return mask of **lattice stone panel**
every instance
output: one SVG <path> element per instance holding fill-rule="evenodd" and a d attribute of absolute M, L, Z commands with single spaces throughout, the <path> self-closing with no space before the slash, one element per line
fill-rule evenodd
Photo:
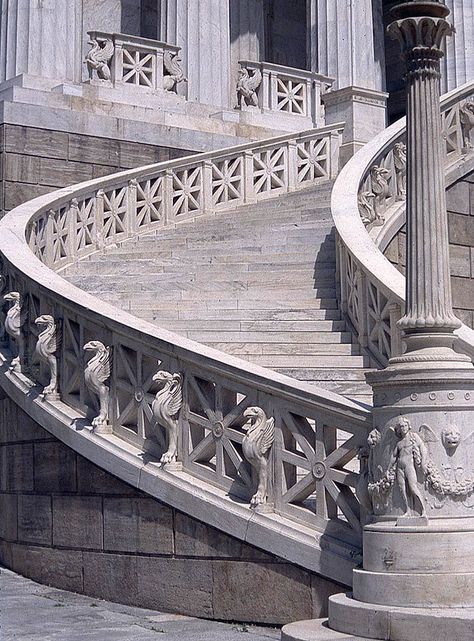
<path fill-rule="evenodd" d="M 48 214 L 44 213 L 39 216 L 31 223 L 30 228 L 28 242 L 31 249 L 35 255 L 40 261 L 45 262 L 46 257 L 47 237 L 47 226 Z"/>
<path fill-rule="evenodd" d="M 95 201 L 95 197 L 87 197 L 74 202 L 71 211 L 71 215 L 75 216 L 75 220 L 74 225 L 75 229 L 74 238 L 76 254 L 80 256 L 86 254 L 95 249 L 96 243 L 96 222 Z"/>
<path fill-rule="evenodd" d="M 367 321 L 368 345 L 371 352 L 377 355 L 383 364 L 387 364 L 391 354 L 391 339 L 390 316 L 390 302 L 377 286 L 369 282 L 367 286 L 368 293 L 367 300 L 368 304 L 367 311 Z"/>
<path fill-rule="evenodd" d="M 70 210 L 68 205 L 50 213 L 51 226 L 51 237 L 50 241 L 52 244 L 52 261 L 55 268 L 60 268 L 62 264 L 68 262 L 69 256 L 69 250 L 68 246 L 70 227 Z"/>
<path fill-rule="evenodd" d="M 156 86 L 156 58 L 155 54 L 126 47 L 124 47 L 122 54 L 122 81 L 127 84 L 132 84 L 138 86 L 143 86 L 153 88 Z"/>
<path fill-rule="evenodd" d="M 102 233 L 104 241 L 108 241 L 114 242 L 126 236 L 127 228 L 126 229 L 127 221 L 128 199 L 128 186 L 123 187 L 103 192 L 103 231 Z"/>
<path fill-rule="evenodd" d="M 277 111 L 282 111 L 291 114 L 295 114 L 305 116 L 307 115 L 306 103 L 307 101 L 307 90 L 306 83 L 290 79 L 278 77 L 276 83 L 277 107 Z"/>
<path fill-rule="evenodd" d="M 138 230 L 142 227 L 153 226 L 163 221 L 163 176 L 153 178 L 137 182 L 136 189 L 136 226 Z"/>
<path fill-rule="evenodd" d="M 233 200 L 236 204 L 243 199 L 243 160 L 241 156 L 216 162 L 212 163 L 212 195 L 213 205 L 217 208 L 221 205 L 225 205 Z"/>
<path fill-rule="evenodd" d="M 190 214 L 198 213 L 202 208 L 202 167 L 197 167 L 173 172 L 173 194 L 172 198 L 173 204 L 173 215 L 177 218 L 186 216 Z"/>
<path fill-rule="evenodd" d="M 248 420 L 242 415 L 246 408 L 256 404 L 256 392 L 239 384 L 239 391 L 232 389 L 232 384 L 218 383 L 201 377 L 196 373 L 186 372 L 186 388 L 187 405 L 185 421 L 184 465 L 195 475 L 212 483 L 225 490 L 230 494 L 248 501 L 254 492 L 254 485 L 250 468 L 242 453 L 242 442 L 244 435 L 242 425 Z"/>
<path fill-rule="evenodd" d="M 359 316 L 360 304 L 360 297 L 361 293 L 359 289 L 360 284 L 359 269 L 356 262 L 348 252 L 346 252 L 344 261 L 346 274 L 345 275 L 345 280 L 347 312 L 356 330 L 358 331 L 361 325 Z"/>
<path fill-rule="evenodd" d="M 354 491 L 357 475 L 347 467 L 357 456 L 358 448 L 366 434 L 349 434 L 349 439 L 338 443 L 338 431 L 322 417 L 308 411 L 304 414 L 296 407 L 289 405 L 281 411 L 277 432 L 277 441 L 275 449 L 275 507 L 278 511 L 327 531 L 329 527 L 337 527 L 349 537 L 351 532 L 361 537 L 360 507 Z"/>
<path fill-rule="evenodd" d="M 254 188 L 257 195 L 263 197 L 273 195 L 279 192 L 283 192 L 287 190 L 288 180 L 288 156 L 286 148 L 279 147 L 274 149 L 255 152 L 253 158 L 253 178 Z"/>
<path fill-rule="evenodd" d="M 448 163 L 455 157 L 461 153 L 462 143 L 463 141 L 459 110 L 459 104 L 457 104 L 442 112 L 442 127 L 443 137 L 446 143 L 446 149 L 447 161 Z"/>
<path fill-rule="evenodd" d="M 307 183 L 312 183 L 321 178 L 324 179 L 329 179 L 329 138 L 324 138 L 320 140 L 307 140 L 297 145 L 297 156 L 298 184 Z"/>

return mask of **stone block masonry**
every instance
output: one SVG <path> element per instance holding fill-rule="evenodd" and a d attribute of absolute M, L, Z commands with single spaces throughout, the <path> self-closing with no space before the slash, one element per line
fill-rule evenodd
<path fill-rule="evenodd" d="M 195 616 L 224 620 L 282 624 L 290 621 L 324 616 L 328 595 L 342 591 L 340 586 L 225 534 L 177 511 L 137 490 L 81 457 L 41 428 L 9 399 L 0 400 L 0 564 L 41 583 L 125 604 Z"/>
<path fill-rule="evenodd" d="M 111 174 L 123 170 L 158 162 L 167 161 L 193 153 L 192 151 L 165 146 L 151 145 L 87 135 L 76 134 L 11 124 L 1 124 L 0 129 L 0 209 L 2 215 L 17 206 L 31 199 L 59 188 Z"/>
<path fill-rule="evenodd" d="M 448 216 L 448 223 L 451 281 L 452 295 L 454 312 L 461 321 L 470 327 L 474 329 L 474 171 L 449 187 L 446 192 Z M 391 242 L 384 253 L 387 258 L 403 273 L 405 273 L 406 259 L 405 244 L 406 246 L 405 225 Z"/>

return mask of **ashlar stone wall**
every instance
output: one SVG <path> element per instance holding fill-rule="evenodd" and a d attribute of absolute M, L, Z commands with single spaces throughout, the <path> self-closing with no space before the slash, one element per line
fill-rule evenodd
<path fill-rule="evenodd" d="M 474 171 L 448 188 L 447 193 L 448 223 L 450 251 L 451 280 L 453 304 L 456 315 L 467 325 L 474 329 Z M 387 248 L 385 252 L 386 257 L 403 273 L 405 273 L 406 261 L 406 236 L 404 227 Z"/>
<path fill-rule="evenodd" d="M 50 435 L 7 398 L 0 401 L 0 563 L 13 570 L 38 582 L 104 599 L 142 607 L 214 619 L 283 624 L 293 620 L 320 617 L 324 615 L 328 595 L 344 589 L 329 581 L 242 542 L 181 513 L 139 491 L 92 464 Z"/>

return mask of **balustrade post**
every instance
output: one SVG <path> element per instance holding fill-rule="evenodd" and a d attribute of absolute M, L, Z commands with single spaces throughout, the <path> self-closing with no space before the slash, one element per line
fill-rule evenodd
<path fill-rule="evenodd" d="M 138 183 L 136 179 L 130 179 L 127 190 L 127 205 L 125 221 L 126 234 L 129 237 L 133 236 L 136 232 L 137 226 L 137 189 Z"/>
<path fill-rule="evenodd" d="M 119 84 L 123 84 L 123 47 L 122 43 L 115 42 L 115 46 L 113 60 L 112 79 L 113 87 Z"/>
<path fill-rule="evenodd" d="M 364 349 L 368 344 L 368 305 L 367 278 L 365 273 L 361 268 L 357 268 L 357 289 L 358 295 L 357 300 L 359 328 L 358 329 L 358 335 L 359 343 Z"/>
<path fill-rule="evenodd" d="M 339 172 L 340 164 L 340 154 L 342 139 L 342 133 L 339 131 L 333 131 L 329 134 L 329 138 L 328 163 L 329 163 L 328 174 L 331 179 L 336 179 Z"/>
<path fill-rule="evenodd" d="M 244 153 L 244 203 L 253 203 L 257 201 L 257 199 L 254 182 L 254 154 L 252 150 L 245 150 Z"/>
<path fill-rule="evenodd" d="M 173 208 L 173 195 L 174 185 L 173 174 L 173 170 L 167 169 L 163 177 L 163 201 L 162 199 L 164 226 L 165 226 L 174 221 L 175 218 Z"/>
<path fill-rule="evenodd" d="M 270 72 L 264 69 L 262 73 L 262 88 L 261 97 L 262 95 L 261 103 L 261 107 L 263 111 L 267 111 L 271 109 L 271 97 L 270 99 L 272 89 L 270 79 Z"/>
<path fill-rule="evenodd" d="M 288 178 L 287 191 L 289 192 L 297 190 L 298 180 L 298 147 L 296 139 L 287 141 L 287 162 L 288 172 L 287 174 Z"/>
<path fill-rule="evenodd" d="M 103 234 L 104 226 L 104 191 L 101 189 L 96 192 L 94 201 L 95 221 L 95 225 L 94 229 L 95 233 L 95 240 L 96 248 L 100 249 L 104 247 L 104 238 Z"/>
<path fill-rule="evenodd" d="M 156 49 L 155 66 L 155 88 L 158 90 L 163 90 L 163 82 L 164 72 L 163 74 L 164 64 L 163 60 L 164 58 L 164 52 L 163 48 Z"/>
<path fill-rule="evenodd" d="M 45 264 L 52 269 L 54 261 L 54 246 L 53 239 L 54 221 L 55 211 L 51 209 L 47 212 L 46 226 L 45 241 L 45 250 L 44 254 L 45 260 Z"/>
<path fill-rule="evenodd" d="M 274 72 L 270 72 L 269 77 L 269 107 L 271 111 L 278 111 L 278 75 Z"/>
<path fill-rule="evenodd" d="M 398 323 L 402 315 L 400 304 L 396 303 L 392 303 L 389 308 L 390 320 L 390 357 L 398 356 L 402 354 L 402 342 L 401 331 L 398 325 Z"/>
<path fill-rule="evenodd" d="M 76 198 L 73 198 L 70 203 L 68 215 L 68 236 L 67 240 L 68 250 L 68 258 L 71 263 L 75 262 L 77 258 L 77 224 L 79 208 L 78 201 Z"/>
<path fill-rule="evenodd" d="M 211 160 L 205 160 L 202 164 L 202 201 L 203 213 L 212 213 L 214 209 L 213 204 L 212 188 L 213 170 L 213 165 Z"/>

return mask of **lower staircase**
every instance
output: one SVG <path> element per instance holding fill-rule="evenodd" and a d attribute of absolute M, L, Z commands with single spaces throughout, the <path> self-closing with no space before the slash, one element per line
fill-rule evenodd
<path fill-rule="evenodd" d="M 360 401 L 371 403 L 371 390 L 365 382 L 365 372 L 373 363 L 361 351 L 339 309 L 336 294 L 336 266 L 334 231 L 329 204 L 332 182 L 211 216 L 207 215 L 159 231 L 154 235 L 139 236 L 118 246 L 113 246 L 65 269 L 61 275 L 80 288 L 135 315 L 191 339 L 265 367 Z"/>

